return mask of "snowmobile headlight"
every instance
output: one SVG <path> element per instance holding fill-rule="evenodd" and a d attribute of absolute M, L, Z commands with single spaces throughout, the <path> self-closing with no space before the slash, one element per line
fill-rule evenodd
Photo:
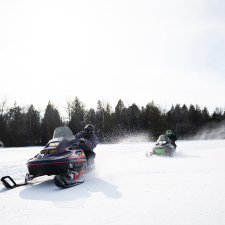
<path fill-rule="evenodd" d="M 162 144 L 166 144 L 166 141 L 161 141 L 158 143 Z"/>
<path fill-rule="evenodd" d="M 47 151 L 48 151 L 48 154 L 51 154 L 58 151 L 57 149 L 50 149 L 49 151 L 47 150 L 42 150 L 40 153 L 42 154 L 46 154 Z"/>
<path fill-rule="evenodd" d="M 57 149 L 50 149 L 48 153 L 51 154 L 58 151 Z"/>
<path fill-rule="evenodd" d="M 39 153 L 43 154 L 46 154 L 47 150 L 43 150 Z"/>

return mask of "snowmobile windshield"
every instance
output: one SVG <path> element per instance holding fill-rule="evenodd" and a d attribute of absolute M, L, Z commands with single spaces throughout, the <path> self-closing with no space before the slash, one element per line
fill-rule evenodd
<path fill-rule="evenodd" d="M 56 128 L 54 132 L 53 139 L 60 138 L 64 138 L 69 140 L 74 139 L 74 136 L 70 128 L 66 126 L 62 127 L 60 127 Z"/>
<path fill-rule="evenodd" d="M 167 135 L 160 135 L 157 141 L 157 143 L 162 142 L 166 141 L 165 142 L 167 143 L 171 141 L 170 140 Z"/>

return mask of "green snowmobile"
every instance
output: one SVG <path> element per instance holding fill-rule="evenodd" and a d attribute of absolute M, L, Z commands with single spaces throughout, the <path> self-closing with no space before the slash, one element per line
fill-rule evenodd
<path fill-rule="evenodd" d="M 146 151 L 146 156 L 148 157 L 154 155 L 152 154 L 159 155 L 167 155 L 171 157 L 172 157 L 174 152 L 175 152 L 175 147 L 172 145 L 170 140 L 167 135 L 160 135 L 157 141 L 157 142 L 153 148 L 149 153 L 147 152 Z"/>

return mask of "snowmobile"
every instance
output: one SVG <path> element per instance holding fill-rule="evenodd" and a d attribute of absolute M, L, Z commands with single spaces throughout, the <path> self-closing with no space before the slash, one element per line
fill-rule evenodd
<path fill-rule="evenodd" d="M 172 145 L 170 140 L 167 135 L 160 135 L 155 145 L 152 150 L 153 151 L 148 152 L 147 150 L 146 155 L 148 157 L 154 155 L 152 154 L 159 155 L 166 155 L 172 157 L 174 152 L 175 152 L 175 147 Z"/>
<path fill-rule="evenodd" d="M 37 177 L 47 175 L 55 175 L 54 182 L 57 187 L 65 188 L 81 184 L 85 180 L 77 180 L 78 177 L 85 172 L 92 171 L 95 167 L 93 159 L 91 162 L 87 163 L 87 160 L 83 150 L 79 146 L 79 139 L 75 138 L 72 132 L 69 127 L 63 126 L 65 127 L 59 127 L 55 129 L 53 137 L 41 151 L 36 155 L 32 158 L 27 161 L 27 166 L 29 173 L 26 174 L 24 182 L 20 184 L 16 184 L 16 182 L 9 176 L 2 177 L 1 180 L 5 187 L 9 188 L 13 188 L 25 185 L 30 181 Z"/>

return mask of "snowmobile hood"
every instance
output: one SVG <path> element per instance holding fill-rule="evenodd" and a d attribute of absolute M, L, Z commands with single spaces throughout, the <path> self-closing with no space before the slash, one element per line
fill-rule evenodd
<path fill-rule="evenodd" d="M 28 160 L 27 165 L 36 164 L 50 163 L 69 162 L 82 161 L 86 161 L 86 158 L 83 151 L 79 150 L 72 150 L 70 151 L 62 149 L 63 150 L 53 152 L 49 154 L 48 152 L 52 150 L 47 151 L 45 154 L 38 153 L 35 157 Z"/>
<path fill-rule="evenodd" d="M 160 135 L 157 141 L 157 144 L 167 144 L 171 142 L 167 135 Z"/>
<path fill-rule="evenodd" d="M 83 152 L 79 147 L 79 140 L 76 138 L 72 138 L 74 139 L 70 140 L 63 138 L 57 138 L 50 140 L 43 150 L 42 150 L 34 157 L 28 160 L 28 165 L 35 164 L 51 163 L 55 162 L 56 163 L 60 162 L 80 160 L 84 159 L 85 161 L 85 156 Z"/>

